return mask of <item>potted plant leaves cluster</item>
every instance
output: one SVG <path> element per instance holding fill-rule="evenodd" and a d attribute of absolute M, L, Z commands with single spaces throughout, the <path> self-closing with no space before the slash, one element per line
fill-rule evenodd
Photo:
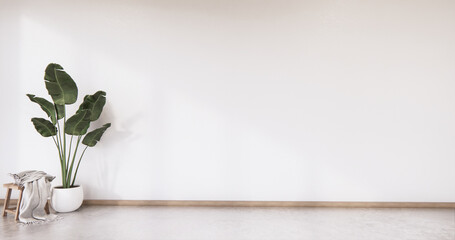
<path fill-rule="evenodd" d="M 47 138 L 51 137 L 57 149 L 60 162 L 62 181 L 62 185 L 52 189 L 51 206 L 58 212 L 70 212 L 76 210 L 81 206 L 83 199 L 83 193 L 82 186 L 75 184 L 77 175 L 81 161 L 87 148 L 95 146 L 101 138 L 103 134 L 111 125 L 110 123 L 105 124 L 101 127 L 89 132 L 88 132 L 91 122 L 96 121 L 100 116 L 106 101 L 106 93 L 103 91 L 98 91 L 92 95 L 86 95 L 75 114 L 67 119 L 66 105 L 74 104 L 77 100 L 78 96 L 78 89 L 76 84 L 69 74 L 59 64 L 51 63 L 46 67 L 44 79 L 46 88 L 52 99 L 52 102 L 31 94 L 27 94 L 28 98 L 33 102 L 37 103 L 47 115 L 49 119 L 39 118 L 32 118 L 31 120 L 38 133 Z"/>

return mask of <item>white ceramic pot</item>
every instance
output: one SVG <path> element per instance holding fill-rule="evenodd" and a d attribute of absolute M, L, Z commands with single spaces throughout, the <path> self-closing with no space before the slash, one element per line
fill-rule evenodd
<path fill-rule="evenodd" d="M 83 190 L 82 186 L 77 186 L 70 188 L 63 188 L 60 186 L 58 187 L 53 187 L 51 195 L 51 205 L 54 210 L 58 212 L 71 212 L 76 210 L 82 205 L 83 199 Z"/>

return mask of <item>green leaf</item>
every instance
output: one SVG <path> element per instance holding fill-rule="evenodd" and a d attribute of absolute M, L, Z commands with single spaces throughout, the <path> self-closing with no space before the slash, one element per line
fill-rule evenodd
<path fill-rule="evenodd" d="M 31 121 L 32 121 L 34 125 L 36 130 L 44 137 L 48 137 L 53 136 L 57 134 L 57 128 L 49 121 L 45 119 L 41 118 L 32 118 Z"/>
<path fill-rule="evenodd" d="M 36 96 L 32 94 L 27 94 L 27 95 L 31 101 L 36 103 L 40 105 L 41 109 L 46 112 L 46 113 L 51 120 L 54 126 L 55 125 L 57 121 L 55 111 L 54 104 L 43 98 L 38 97 L 34 97 Z"/>
<path fill-rule="evenodd" d="M 87 131 L 90 125 L 90 110 L 82 110 L 71 117 L 66 121 L 65 126 L 65 133 L 71 135 L 84 135 Z"/>
<path fill-rule="evenodd" d="M 63 69 L 59 64 L 51 63 L 46 67 L 44 79 L 45 79 L 45 84 L 49 94 L 52 98 L 54 103 L 58 105 L 72 104 L 77 101 L 78 92 L 77 85 L 73 80 Z"/>
<path fill-rule="evenodd" d="M 59 120 L 65 117 L 66 114 L 65 109 L 65 105 L 58 105 L 56 104 L 54 105 L 56 110 L 57 110 L 57 119 Z"/>
<path fill-rule="evenodd" d="M 87 109 L 91 111 L 90 120 L 90 121 L 94 121 L 98 119 L 100 116 L 102 112 L 104 106 L 106 102 L 106 93 L 103 91 L 97 91 L 95 94 L 91 95 L 86 95 L 83 102 L 80 106 L 78 110 L 78 112 L 84 109 Z"/>
<path fill-rule="evenodd" d="M 94 130 L 88 133 L 84 138 L 82 142 L 83 144 L 88 146 L 91 147 L 95 146 L 97 143 L 101 138 L 104 133 L 111 125 L 111 123 L 107 123 L 100 128 Z"/>

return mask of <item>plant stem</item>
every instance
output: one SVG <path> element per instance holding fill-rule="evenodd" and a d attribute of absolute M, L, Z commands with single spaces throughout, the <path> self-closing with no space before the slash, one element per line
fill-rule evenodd
<path fill-rule="evenodd" d="M 73 135 L 71 135 L 69 148 L 68 152 L 67 163 L 66 161 L 66 166 L 68 166 L 71 158 L 71 151 L 72 145 Z"/>
<path fill-rule="evenodd" d="M 62 159 L 61 150 L 59 146 L 58 140 L 58 136 L 56 140 L 53 135 L 52 137 L 56 146 L 58 150 L 60 161 L 62 163 Z M 64 171 L 63 166 L 61 163 L 61 168 L 62 176 L 63 179 L 64 174 Z M 62 185 L 64 182 L 64 180 L 62 179 Z"/>
<path fill-rule="evenodd" d="M 73 159 L 72 159 L 70 168 L 69 169 L 67 180 L 67 184 L 69 184 L 71 181 L 73 167 L 76 155 L 80 141 L 82 136 L 78 136 L 78 138 L 75 150 L 73 155 Z M 73 185 L 69 185 L 68 187 L 72 186 Z M 74 176 L 73 180 L 75 178 L 75 174 Z"/>
<path fill-rule="evenodd" d="M 60 155 L 60 150 L 56 141 L 53 135 L 52 138 L 56 146 L 59 151 L 59 157 Z"/>
<path fill-rule="evenodd" d="M 62 140 L 60 126 L 58 119 L 57 121 L 58 132 L 58 136 L 60 139 L 58 142 L 59 144 L 61 155 L 60 159 L 62 171 L 62 183 L 64 189 L 66 185 L 66 158 L 62 148 Z"/>
<path fill-rule="evenodd" d="M 65 131 L 66 119 L 66 105 L 62 105 L 64 106 L 64 113 L 65 111 L 63 126 L 63 150 L 64 148 L 63 157 L 63 161 L 65 164 L 66 173 L 65 171 L 66 175 L 68 171 L 68 166 L 66 164 L 66 150 L 67 152 L 66 145 L 66 135 Z M 63 187 L 67 188 L 70 186 L 65 186 Z M 68 182 L 66 182 L 66 185 L 68 185 Z"/>
<path fill-rule="evenodd" d="M 73 180 L 71 184 L 71 186 L 73 186 L 75 182 L 76 178 L 80 163 L 85 152 L 88 147 L 89 146 L 86 146 L 81 155 L 77 165 L 76 170 L 74 175 Z"/>

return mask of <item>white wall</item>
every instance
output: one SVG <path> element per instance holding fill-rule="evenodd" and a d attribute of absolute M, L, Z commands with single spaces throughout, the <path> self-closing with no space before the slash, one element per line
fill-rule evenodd
<path fill-rule="evenodd" d="M 248 0 L 244 1 L 174 0 L 148 1 L 0 1 L 0 104 L 2 133 L 0 139 L 0 182 L 10 182 L 7 173 L 37 168 L 59 176 L 57 153 L 51 139 L 43 139 L 33 128 L 29 118 L 45 114 L 25 97 L 26 92 L 48 97 L 43 80 L 44 67 L 52 61 L 61 64 L 76 81 L 80 90 L 79 105 L 83 96 L 101 89 L 107 92 L 108 102 L 98 126 L 105 122 L 114 123 L 98 145 L 86 152 L 78 179 L 85 187 L 87 199 L 236 200 L 399 201 L 455 201 L 455 13 L 455 1 L 332 1 Z"/>

